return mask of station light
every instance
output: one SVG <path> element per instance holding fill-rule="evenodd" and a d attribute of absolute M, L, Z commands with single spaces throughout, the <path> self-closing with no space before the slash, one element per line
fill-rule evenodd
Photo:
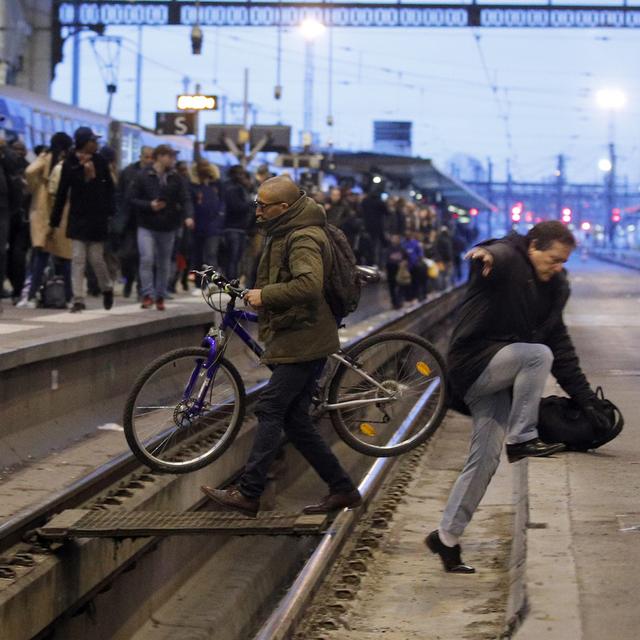
<path fill-rule="evenodd" d="M 382 181 L 382 177 L 378 175 L 374 175 L 372 179 L 372 182 L 375 184 L 380 184 Z"/>
<path fill-rule="evenodd" d="M 612 169 L 612 163 L 610 159 L 606 158 L 601 158 L 598 162 L 598 168 L 603 172 L 610 172 Z"/>
<path fill-rule="evenodd" d="M 591 223 L 587 221 L 583 221 L 581 225 L 581 229 L 584 231 L 588 231 L 591 230 Z"/>
<path fill-rule="evenodd" d="M 533 212 L 531 211 L 527 211 L 525 214 L 525 221 L 528 222 L 528 223 L 533 221 Z"/>
<path fill-rule="evenodd" d="M 190 37 L 191 41 L 192 51 L 193 55 L 200 55 L 202 50 L 203 36 L 202 30 L 199 25 L 195 24 L 192 29 Z"/>
<path fill-rule="evenodd" d="M 217 110 L 218 104 L 217 96 L 209 95 L 202 95 L 198 94 L 194 95 L 188 94 L 184 94 L 177 97 L 177 109 L 182 110 L 194 110 L 198 111 L 203 110 Z"/>
<path fill-rule="evenodd" d="M 566 207 L 562 208 L 562 222 L 566 224 L 570 223 L 572 218 L 572 211 L 569 207 Z"/>
<path fill-rule="evenodd" d="M 304 39 L 311 42 L 323 35 L 326 30 L 326 26 L 321 22 L 313 18 L 305 18 L 300 25 L 299 29 Z"/>
<path fill-rule="evenodd" d="M 470 216 L 474 217 L 478 215 L 479 212 L 477 208 L 470 208 L 469 211 Z"/>
<path fill-rule="evenodd" d="M 520 222 L 523 207 L 522 203 L 517 203 L 511 207 L 511 218 L 513 222 Z"/>

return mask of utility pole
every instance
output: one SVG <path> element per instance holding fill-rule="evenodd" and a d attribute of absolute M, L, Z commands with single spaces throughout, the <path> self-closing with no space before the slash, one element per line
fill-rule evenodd
<path fill-rule="evenodd" d="M 562 211 L 564 204 L 565 167 L 565 158 L 563 154 L 559 154 L 557 158 L 557 166 L 555 174 L 556 176 L 556 217 L 559 221 L 562 216 Z"/>
<path fill-rule="evenodd" d="M 487 158 L 487 189 L 486 193 L 488 202 L 493 202 L 493 164 L 491 158 Z M 488 214 L 487 232 L 489 237 L 491 238 L 493 234 L 492 225 L 493 211 L 489 211 Z"/>
<path fill-rule="evenodd" d="M 606 193 L 605 197 L 606 207 L 606 215 L 605 222 L 606 236 L 609 243 L 612 245 L 615 226 L 612 218 L 614 210 L 616 206 L 616 162 L 617 158 L 615 150 L 615 144 L 611 141 L 608 146 L 609 152 L 609 158 L 611 167 L 605 178 L 606 186 Z"/>
<path fill-rule="evenodd" d="M 511 171 L 511 167 L 510 158 L 507 158 L 506 164 L 507 182 L 505 194 L 506 201 L 505 204 L 505 229 L 507 233 L 511 231 L 512 225 L 510 215 L 510 210 L 513 198 L 512 190 L 513 182 Z"/>
<path fill-rule="evenodd" d="M 142 25 L 138 26 L 137 41 L 136 72 L 135 106 L 135 122 L 139 125 L 141 122 L 141 106 L 142 84 L 142 66 L 143 62 L 142 55 Z"/>

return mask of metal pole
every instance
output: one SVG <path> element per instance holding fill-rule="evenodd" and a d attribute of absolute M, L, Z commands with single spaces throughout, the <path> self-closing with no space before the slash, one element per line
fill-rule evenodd
<path fill-rule="evenodd" d="M 142 55 L 142 36 L 143 32 L 141 24 L 138 28 L 137 48 L 136 67 L 136 79 L 135 102 L 135 122 L 140 125 L 141 119 L 141 100 L 142 90 L 141 92 L 142 84 L 142 66 L 143 62 Z"/>
<path fill-rule="evenodd" d="M 607 240 L 609 244 L 613 243 L 615 225 L 612 219 L 613 211 L 616 206 L 616 195 L 615 191 L 616 177 L 616 160 L 617 160 L 614 143 L 610 142 L 608 146 L 609 150 L 609 157 L 611 168 L 606 177 L 606 205 L 607 209 L 606 214 L 605 228 L 607 229 Z"/>
<path fill-rule="evenodd" d="M 488 158 L 487 186 L 487 199 L 490 203 L 493 201 L 493 164 L 491 158 Z M 487 232 L 489 238 L 491 238 L 493 233 L 492 225 L 493 217 L 493 211 L 488 211 L 488 215 Z"/>
<path fill-rule="evenodd" d="M 557 219 L 561 219 L 563 206 L 565 177 L 565 168 L 564 155 L 559 153 L 557 160 L 556 181 L 556 213 Z"/>
<path fill-rule="evenodd" d="M 306 41 L 305 50 L 305 66 L 304 89 L 304 97 L 303 132 L 307 134 L 311 135 L 313 126 L 313 97 L 314 57 L 313 41 L 310 39 Z"/>
<path fill-rule="evenodd" d="M 75 107 L 79 105 L 80 79 L 80 50 L 81 46 L 80 37 L 80 32 L 77 28 L 73 35 L 72 64 L 72 103 Z"/>

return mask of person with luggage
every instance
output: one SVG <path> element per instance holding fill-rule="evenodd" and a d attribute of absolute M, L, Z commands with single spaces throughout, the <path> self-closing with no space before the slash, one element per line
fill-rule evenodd
<path fill-rule="evenodd" d="M 606 422 L 598 401 L 583 372 L 562 316 L 569 294 L 569 285 L 564 265 L 577 243 L 567 227 L 558 221 L 546 221 L 536 225 L 524 236 L 514 233 L 500 240 L 491 240 L 472 249 L 468 256 L 472 261 L 470 279 L 451 338 L 448 353 L 450 406 L 471 415 L 473 423 L 470 450 L 462 471 L 452 489 L 438 528 L 428 535 L 425 542 L 432 553 L 439 555 L 446 572 L 473 573 L 474 569 L 462 561 L 459 540 L 478 506 L 498 465 L 504 440 L 509 463 L 527 457 L 545 457 L 563 450 L 564 444 L 547 444 L 538 437 L 538 412 L 543 389 L 550 372 L 594 424 Z"/>
<path fill-rule="evenodd" d="M 57 132 L 51 137 L 49 148 L 44 150 L 27 168 L 25 172 L 27 184 L 32 196 L 29 218 L 32 249 L 31 268 L 31 279 L 27 297 L 18 303 L 16 307 L 29 308 L 36 308 L 37 302 L 36 297 L 43 283 L 43 275 L 51 260 L 52 254 L 71 260 L 71 241 L 51 233 L 50 222 L 52 202 L 50 182 L 54 170 L 58 164 L 63 162 L 73 143 L 71 137 L 63 132 Z M 70 269 L 67 276 L 69 290 L 71 290 Z M 63 225 L 66 230 L 66 218 Z"/>
<path fill-rule="evenodd" d="M 272 377 L 261 394 L 255 411 L 258 421 L 256 437 L 244 471 L 233 488 L 221 490 L 203 486 L 202 491 L 221 509 L 256 516 L 260 507 L 260 498 L 266 487 L 269 470 L 279 450 L 283 432 L 328 486 L 330 493 L 317 503 L 303 508 L 307 514 L 325 513 L 362 504 L 359 491 L 311 420 L 309 409 L 316 384 L 329 355 L 339 348 L 338 323 L 326 294 L 324 274 L 332 268 L 334 251 L 330 248 L 324 209 L 310 198 L 286 175 L 266 180 L 259 188 L 256 203 L 256 218 L 266 232 L 267 242 L 259 264 L 256 285 L 245 295 L 245 300 L 258 311 L 260 337 L 265 342 L 264 364 L 274 365 Z"/>

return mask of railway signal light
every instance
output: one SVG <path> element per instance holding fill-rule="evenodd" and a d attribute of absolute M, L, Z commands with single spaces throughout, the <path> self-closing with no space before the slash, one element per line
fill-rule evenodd
<path fill-rule="evenodd" d="M 611 218 L 612 222 L 616 223 L 620 222 L 621 218 L 621 212 L 619 208 L 613 208 L 612 211 Z"/>

